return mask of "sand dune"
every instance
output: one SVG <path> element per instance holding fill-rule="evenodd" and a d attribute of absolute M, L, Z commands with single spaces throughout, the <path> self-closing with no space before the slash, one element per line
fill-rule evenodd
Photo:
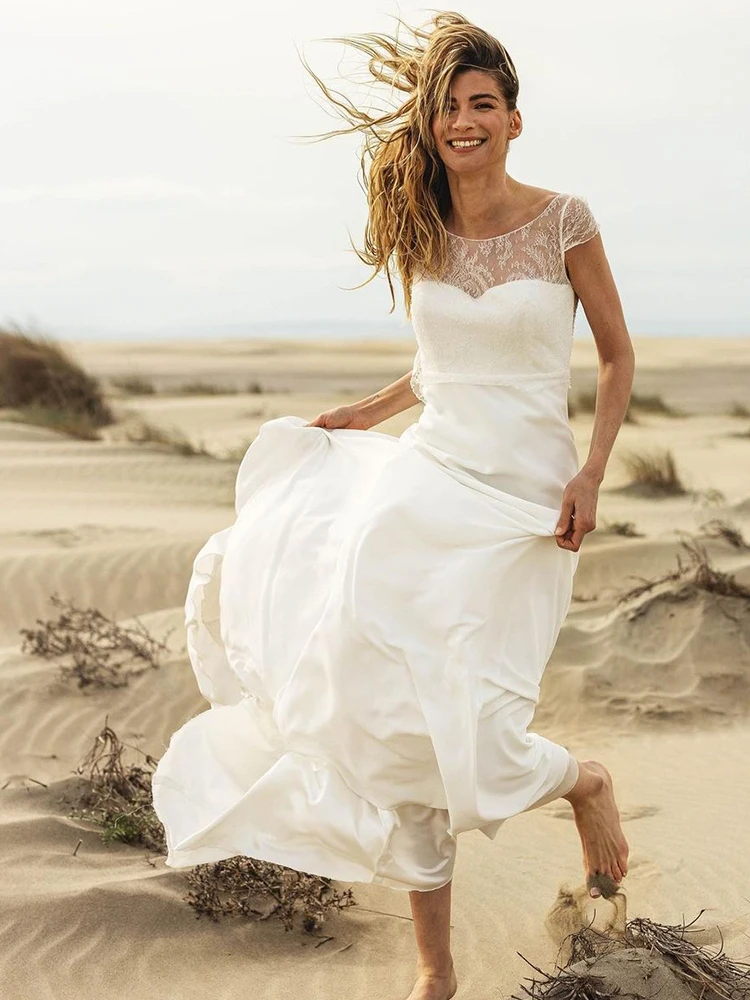
<path fill-rule="evenodd" d="M 122 424 L 96 443 L 70 440 L 43 429 L 0 421 L 0 473 L 5 504 L 0 547 L 0 751 L 2 792 L 0 914 L 1 1000 L 147 1000 L 338 997 L 396 1000 L 410 989 L 414 956 L 407 894 L 355 884 L 357 905 L 327 921 L 325 943 L 276 923 L 200 920 L 183 900 L 186 879 L 151 852 L 121 844 L 103 845 L 96 826 L 68 816 L 62 800 L 75 786 L 74 772 L 107 717 L 120 738 L 158 758 L 173 731 L 207 706 L 199 695 L 184 650 L 182 603 L 193 557 L 209 533 L 231 523 L 235 463 L 165 453 L 122 441 Z M 726 415 L 736 384 L 703 379 L 697 416 L 647 416 L 624 428 L 600 496 L 600 528 L 584 541 L 573 605 L 545 676 L 535 729 L 567 744 L 579 757 L 605 760 L 613 774 L 632 851 L 628 880 L 629 915 L 677 923 L 705 908 L 704 926 L 721 930 L 729 956 L 747 961 L 750 953 L 750 880 L 744 858 L 750 812 L 746 762 L 750 753 L 750 604 L 698 589 L 685 594 L 676 580 L 623 602 L 618 598 L 640 579 L 656 579 L 675 569 L 684 533 L 699 538 L 714 566 L 750 586 L 750 551 L 700 532 L 711 518 L 726 518 L 750 538 L 750 439 L 731 436 L 750 422 Z M 286 412 L 310 417 L 341 398 L 345 377 L 352 385 L 396 377 L 411 364 L 407 345 L 246 345 L 224 341 L 218 345 L 78 345 L 85 364 L 103 376 L 139 371 L 174 383 L 208 373 L 230 378 L 242 356 L 261 381 L 296 372 L 293 391 L 194 398 L 174 395 L 120 398 L 118 408 L 180 430 L 220 452 L 252 438 L 261 420 Z M 581 880 L 580 848 L 568 804 L 560 800 L 511 820 L 492 843 L 476 832 L 460 838 L 454 890 L 453 938 L 462 997 L 509 996 L 530 971 L 518 953 L 541 966 L 553 961 L 556 950 L 542 923 L 560 882 Z M 54 591 L 126 622 L 136 615 L 157 638 L 169 635 L 165 661 L 116 690 L 80 689 L 58 677 L 58 665 L 21 652 L 19 630 L 50 614 L 49 595 Z M 616 456 L 622 449 L 671 446 L 693 492 L 661 500 L 622 493 L 625 477 Z M 701 364 L 730 367 L 747 381 L 750 358 L 746 345 L 690 342 L 649 347 L 641 364 L 653 374 L 681 359 L 671 387 L 702 378 Z M 572 420 L 580 455 L 585 456 L 592 418 L 584 414 Z M 605 530 L 610 521 L 631 521 L 643 535 L 632 539 Z M 378 429 L 397 434 L 417 416 L 414 409 Z M 593 359 L 582 347 L 578 376 Z"/>

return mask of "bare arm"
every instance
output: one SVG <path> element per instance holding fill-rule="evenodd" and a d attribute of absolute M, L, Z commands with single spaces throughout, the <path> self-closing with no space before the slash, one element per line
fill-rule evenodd
<path fill-rule="evenodd" d="M 419 401 L 410 387 L 411 371 L 372 395 L 354 404 L 362 415 L 369 428 L 415 405 Z"/>
<path fill-rule="evenodd" d="M 348 405 L 338 407 L 320 414 L 308 426 L 318 426 L 330 429 L 338 428 L 369 429 L 394 415 L 415 405 L 419 400 L 413 392 L 410 386 L 412 372 L 410 371 L 398 379 L 371 395 Z"/>
<path fill-rule="evenodd" d="M 632 387 L 635 362 L 633 346 L 627 329 L 619 296 L 604 249 L 601 236 L 597 235 L 566 252 L 565 261 L 571 283 L 582 304 L 596 343 L 599 364 L 594 422 L 588 456 L 575 477 L 567 485 L 562 496 L 561 511 L 555 533 L 558 546 L 577 552 L 586 533 L 595 528 L 599 486 L 603 479 L 607 462 L 627 409 Z"/>
<path fill-rule="evenodd" d="M 571 283 L 582 304 L 595 340 L 599 361 L 595 415 L 588 457 L 582 468 L 601 483 L 615 439 L 624 419 L 632 388 L 635 363 L 634 351 L 626 325 L 619 296 L 604 249 L 601 236 L 597 236 L 567 251 L 565 259 Z"/>

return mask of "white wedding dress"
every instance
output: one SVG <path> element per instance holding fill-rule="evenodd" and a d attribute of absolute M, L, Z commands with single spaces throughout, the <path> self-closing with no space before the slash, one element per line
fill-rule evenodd
<path fill-rule="evenodd" d="M 438 888 L 452 878 L 457 834 L 477 828 L 492 839 L 504 820 L 568 792 L 577 779 L 577 764 L 565 748 L 529 730 L 541 678 L 568 609 L 579 554 L 559 548 L 554 538 L 563 489 L 579 468 L 567 408 L 574 317 L 578 302 L 565 270 L 565 250 L 594 236 L 599 229 L 584 198 L 560 192 L 534 220 L 503 236 L 476 241 L 450 234 L 450 264 L 440 281 L 419 278 L 413 285 L 413 322 L 418 346 L 411 382 L 425 409 L 399 438 L 375 431 L 318 429 L 292 414 L 265 422 L 236 475 L 236 523 L 212 536 L 196 556 L 186 602 L 187 647 L 199 688 L 211 706 L 175 731 L 153 777 L 153 805 L 166 830 L 169 866 L 179 868 L 244 855 L 339 880 L 375 882 L 403 890 Z"/>

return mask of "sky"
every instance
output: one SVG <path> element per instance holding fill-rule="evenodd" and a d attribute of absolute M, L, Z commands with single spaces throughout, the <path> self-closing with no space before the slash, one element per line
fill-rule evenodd
<path fill-rule="evenodd" d="M 406 3 L 336 0 L 249 0 L 127 0 L 4 0 L 0 14 L 0 323 L 74 339 L 134 339 L 256 335 L 405 336 L 410 332 L 400 300 L 394 313 L 384 277 L 351 291 L 371 275 L 350 247 L 362 243 L 367 204 L 358 177 L 361 139 L 347 136 L 314 143 L 301 138 L 341 126 L 301 64 L 301 53 L 330 86 L 361 96 L 364 58 L 329 38 L 371 31 L 394 32 L 397 15 L 412 24 L 426 24 L 437 9 Z M 584 196 L 598 221 L 631 335 L 750 335 L 750 63 L 750 6 L 742 0 L 672 0 L 496 2 L 474 0 L 454 8 L 501 40 L 510 52 L 519 75 L 524 132 L 511 146 L 506 169 L 519 182 Z M 580 330 L 589 330 L 579 309 Z"/>

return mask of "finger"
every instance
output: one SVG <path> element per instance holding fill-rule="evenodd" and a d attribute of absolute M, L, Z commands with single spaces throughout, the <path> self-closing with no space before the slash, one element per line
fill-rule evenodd
<path fill-rule="evenodd" d="M 555 540 L 558 546 L 563 549 L 570 550 L 573 548 L 573 544 L 570 538 L 566 536 L 556 536 Z"/>
<path fill-rule="evenodd" d="M 576 516 L 573 525 L 574 525 L 571 537 L 571 541 L 574 545 L 576 550 L 579 549 L 586 534 L 595 527 L 595 523 L 591 520 L 582 516 Z"/>
<path fill-rule="evenodd" d="M 561 511 L 555 531 L 555 536 L 564 536 L 571 528 L 571 522 L 574 504 L 573 499 L 563 498 L 561 506 Z"/>
<path fill-rule="evenodd" d="M 572 533 L 569 533 L 563 536 L 557 536 L 556 541 L 559 547 L 569 551 L 577 551 L 577 547 L 575 542 L 572 537 Z"/>

